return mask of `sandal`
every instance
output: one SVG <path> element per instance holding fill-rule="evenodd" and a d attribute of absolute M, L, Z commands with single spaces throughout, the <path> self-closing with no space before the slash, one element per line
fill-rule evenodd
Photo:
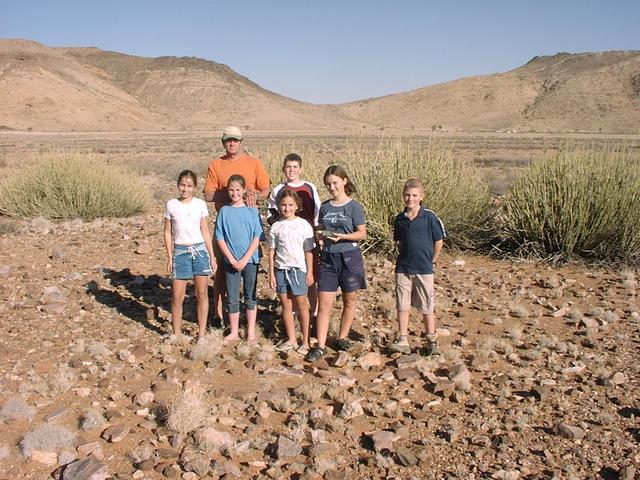
<path fill-rule="evenodd" d="M 326 355 L 326 349 L 321 347 L 313 347 L 306 356 L 305 359 L 306 361 L 313 362 L 320 360 L 322 358 Z"/>
<path fill-rule="evenodd" d="M 297 347 L 295 351 L 300 355 L 302 356 L 306 356 L 309 352 L 309 347 L 305 345 L 301 345 Z"/>
<path fill-rule="evenodd" d="M 342 351 L 348 351 L 352 349 L 354 345 L 352 341 L 347 338 L 340 338 L 336 340 L 336 346 L 337 350 Z"/>
<path fill-rule="evenodd" d="M 290 343 L 286 341 L 283 341 L 276 345 L 275 350 L 279 352 L 288 352 L 292 350 L 297 348 L 299 346 Z"/>

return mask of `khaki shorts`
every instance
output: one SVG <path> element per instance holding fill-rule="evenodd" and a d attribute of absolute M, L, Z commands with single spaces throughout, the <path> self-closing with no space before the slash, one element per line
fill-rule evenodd
<path fill-rule="evenodd" d="M 408 311 L 412 306 L 418 310 L 421 314 L 433 314 L 435 305 L 434 300 L 434 274 L 414 274 L 396 273 L 395 277 L 396 283 L 396 307 L 398 311 Z"/>

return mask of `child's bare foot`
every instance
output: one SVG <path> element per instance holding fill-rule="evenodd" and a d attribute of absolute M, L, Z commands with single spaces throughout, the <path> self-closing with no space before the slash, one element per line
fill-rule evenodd
<path fill-rule="evenodd" d="M 248 345 L 253 346 L 254 346 L 258 344 L 257 338 L 254 336 L 252 337 L 247 337 L 246 342 Z"/>
<path fill-rule="evenodd" d="M 240 340 L 239 336 L 236 334 L 228 334 L 230 335 L 225 336 L 223 340 L 223 345 L 229 345 L 236 342 Z"/>

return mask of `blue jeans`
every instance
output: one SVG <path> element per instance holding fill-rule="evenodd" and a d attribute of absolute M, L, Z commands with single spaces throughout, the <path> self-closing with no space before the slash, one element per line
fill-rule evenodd
<path fill-rule="evenodd" d="M 244 303 L 247 310 L 255 310 L 257 307 L 256 293 L 257 282 L 258 264 L 252 263 L 248 263 L 241 272 L 237 272 L 232 266 L 225 262 L 224 268 L 227 292 L 227 309 L 230 314 L 240 312 L 240 285 L 242 279 L 244 298 Z"/>

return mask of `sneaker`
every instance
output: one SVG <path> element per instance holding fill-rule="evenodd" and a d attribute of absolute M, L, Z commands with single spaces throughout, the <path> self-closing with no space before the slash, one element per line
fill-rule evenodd
<path fill-rule="evenodd" d="M 411 347 L 408 341 L 408 337 L 405 335 L 399 335 L 395 341 L 389 345 L 389 350 L 396 353 L 411 354 Z"/>
<path fill-rule="evenodd" d="M 315 347 L 310 350 L 308 354 L 306 355 L 305 360 L 311 362 L 315 362 L 323 358 L 326 354 L 326 349 L 324 348 L 319 347 Z"/>
<path fill-rule="evenodd" d="M 340 338 L 336 340 L 336 349 L 339 351 L 348 351 L 352 349 L 354 345 L 352 341 L 347 338 Z"/>
<path fill-rule="evenodd" d="M 288 352 L 297 348 L 297 345 L 292 344 L 287 342 L 288 341 L 283 341 L 276 345 L 275 350 L 278 352 Z"/>
<path fill-rule="evenodd" d="M 441 353 L 438 344 L 436 335 L 427 335 L 427 340 L 424 347 L 424 356 L 440 355 Z"/>

